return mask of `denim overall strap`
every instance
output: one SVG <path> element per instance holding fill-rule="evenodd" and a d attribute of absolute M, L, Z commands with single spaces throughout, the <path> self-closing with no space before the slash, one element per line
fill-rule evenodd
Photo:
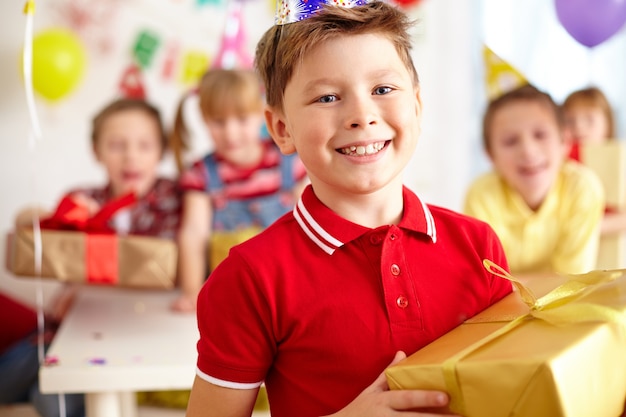
<path fill-rule="evenodd" d="M 220 192 L 224 185 L 218 173 L 217 162 L 213 153 L 209 153 L 203 160 L 205 166 L 208 172 L 209 176 L 209 181 L 206 182 L 205 188 L 207 193 L 211 194 L 215 192 Z"/>
<path fill-rule="evenodd" d="M 285 213 L 291 209 L 291 204 L 286 203 L 290 200 L 291 189 L 296 185 L 293 176 L 293 166 L 294 156 L 281 156 L 280 165 L 276 168 L 280 171 L 281 179 L 281 186 L 274 194 L 241 200 L 226 200 L 223 195 L 225 185 L 218 172 L 218 164 L 213 154 L 211 154 L 203 159 L 209 175 L 206 189 L 213 201 L 213 229 L 220 231 L 230 231 L 239 230 L 251 226 L 264 228 L 268 226 Z"/>

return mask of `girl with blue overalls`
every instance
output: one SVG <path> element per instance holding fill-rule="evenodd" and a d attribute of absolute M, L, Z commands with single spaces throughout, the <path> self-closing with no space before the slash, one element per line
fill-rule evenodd
<path fill-rule="evenodd" d="M 184 167 L 183 154 L 187 147 L 187 135 L 182 116 L 183 101 L 180 105 L 170 142 L 181 173 L 180 183 L 184 191 L 181 224 L 178 238 L 179 250 L 179 284 L 182 294 L 173 306 L 176 310 L 194 312 L 196 296 L 207 275 L 207 270 L 212 270 L 226 256 L 231 247 L 255 235 L 292 208 L 307 180 L 304 167 L 296 155 L 282 155 L 273 141 L 262 134 L 264 102 L 258 78 L 252 71 L 211 69 L 203 77 L 197 91 L 201 113 L 214 144 L 214 150 L 209 154 L 189 167 Z"/>

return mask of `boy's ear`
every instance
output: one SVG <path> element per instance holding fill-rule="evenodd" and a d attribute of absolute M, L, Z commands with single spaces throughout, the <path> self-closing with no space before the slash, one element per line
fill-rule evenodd
<path fill-rule="evenodd" d="M 291 135 L 287 128 L 283 113 L 278 111 L 270 107 L 267 107 L 264 112 L 265 116 L 266 124 L 268 131 L 282 153 L 286 155 L 295 153 L 296 151 Z"/>
<path fill-rule="evenodd" d="M 416 109 L 418 113 L 418 117 L 421 117 L 423 108 L 422 105 L 421 95 L 421 91 L 419 87 L 418 86 L 415 90 L 416 100 Z"/>

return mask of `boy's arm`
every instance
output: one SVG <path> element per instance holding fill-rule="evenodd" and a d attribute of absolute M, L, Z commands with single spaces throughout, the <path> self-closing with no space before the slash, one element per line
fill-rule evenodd
<path fill-rule="evenodd" d="M 381 373 L 374 383 L 367 388 L 345 408 L 328 417 L 379 417 L 385 415 L 400 415 L 408 417 L 433 416 L 433 415 L 452 416 L 452 414 L 446 414 L 446 407 L 449 399 L 445 393 L 433 391 L 409 390 L 389 390 L 384 373 Z M 258 390 L 242 390 L 225 388 L 214 385 L 196 376 L 188 403 L 186 417 L 251 417 Z M 405 353 L 399 352 L 392 363 L 394 364 L 406 357 Z M 299 414 L 294 410 L 294 416 Z"/>
<path fill-rule="evenodd" d="M 209 383 L 196 375 L 191 392 L 187 408 L 186 417 L 251 417 L 258 392 L 258 389 L 252 389 L 246 390 L 225 388 Z"/>
<path fill-rule="evenodd" d="M 567 189 L 568 195 L 561 197 L 569 199 L 569 214 L 559 219 L 561 223 L 561 236 L 559 236 L 559 242 L 552 256 L 552 271 L 564 273 L 584 273 L 596 268 L 597 254 L 600 235 L 601 224 L 604 213 L 605 203 L 602 185 L 594 176 L 582 176 L 575 185 Z"/>
<path fill-rule="evenodd" d="M 183 197 L 183 210 L 180 229 L 177 237 L 178 249 L 178 282 L 182 293 L 180 298 L 173 305 L 174 310 L 190 312 L 195 311 L 196 298 L 199 290 L 206 276 L 206 252 L 207 243 L 210 232 L 211 216 L 211 209 L 210 198 L 206 193 L 195 191 L 187 191 Z"/>
<path fill-rule="evenodd" d="M 606 213 L 602 221 L 601 228 L 601 235 L 605 236 L 610 235 L 615 235 L 619 234 L 626 233 L 626 211 L 622 211 L 618 212 L 614 212 Z"/>

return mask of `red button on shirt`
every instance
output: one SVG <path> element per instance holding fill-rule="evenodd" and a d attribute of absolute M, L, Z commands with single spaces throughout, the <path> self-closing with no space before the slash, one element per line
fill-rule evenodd
<path fill-rule="evenodd" d="M 397 306 L 403 309 L 407 307 L 409 303 L 407 298 L 404 296 L 399 296 L 396 300 L 396 302 Z"/>
<path fill-rule="evenodd" d="M 391 274 L 394 276 L 398 276 L 400 273 L 400 267 L 396 264 L 392 264 L 390 270 L 391 268 Z"/>

